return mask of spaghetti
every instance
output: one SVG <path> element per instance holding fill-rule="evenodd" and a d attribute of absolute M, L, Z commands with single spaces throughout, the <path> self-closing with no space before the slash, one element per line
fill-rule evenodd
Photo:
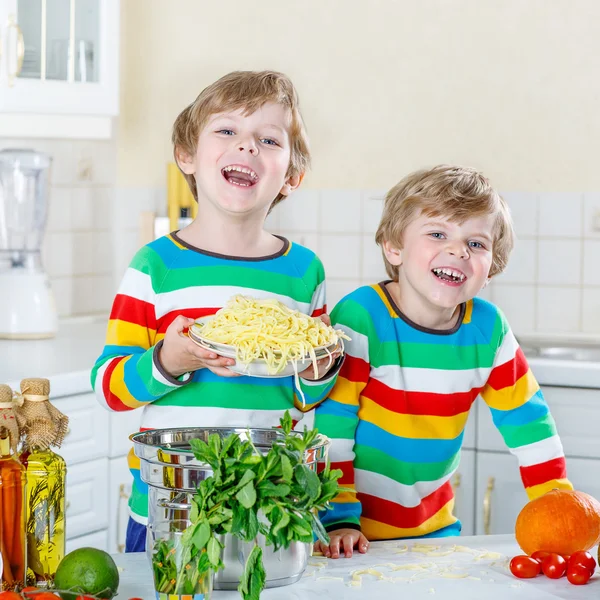
<path fill-rule="evenodd" d="M 202 324 L 198 324 L 197 334 L 209 342 L 229 345 L 235 348 L 236 360 L 243 364 L 248 364 L 257 359 L 263 359 L 271 376 L 281 372 L 289 360 L 295 364 L 310 357 L 316 378 L 318 376 L 317 359 L 328 356 L 332 359 L 331 346 L 337 349 L 340 339 L 350 339 L 340 330 L 335 330 L 321 320 L 291 309 L 276 299 L 258 300 L 244 295 L 235 295 L 209 320 Z"/>

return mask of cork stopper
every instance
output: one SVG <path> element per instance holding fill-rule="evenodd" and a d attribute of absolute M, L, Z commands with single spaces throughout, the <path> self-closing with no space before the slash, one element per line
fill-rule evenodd
<path fill-rule="evenodd" d="M 38 448 L 45 449 L 51 446 L 60 446 L 68 430 L 68 418 L 52 405 L 49 401 L 50 384 L 48 379 L 42 378 L 28 378 L 22 380 L 20 385 L 22 404 L 15 410 L 25 437 L 25 447 L 30 448 Z"/>
<path fill-rule="evenodd" d="M 12 390 L 8 385 L 4 384 L 0 384 L 0 402 L 11 402 L 12 400 L 13 394 Z"/>
<path fill-rule="evenodd" d="M 5 439 L 9 437 L 9 446 L 13 453 L 17 453 L 17 448 L 20 438 L 19 424 L 14 411 L 14 407 L 13 394 L 12 390 L 8 385 L 0 384 L 0 427 L 2 430 L 0 436 Z M 4 456 L 8 451 L 1 450 L 0 453 Z"/>
<path fill-rule="evenodd" d="M 21 393 L 26 393 L 36 395 L 43 395 L 48 396 L 50 392 L 50 383 L 48 379 L 42 378 L 29 378 L 22 380 L 20 385 Z"/>

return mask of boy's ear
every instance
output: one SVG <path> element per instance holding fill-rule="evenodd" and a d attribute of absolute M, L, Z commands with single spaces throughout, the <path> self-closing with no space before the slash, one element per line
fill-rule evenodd
<path fill-rule="evenodd" d="M 304 172 L 299 174 L 293 175 L 288 178 L 280 190 L 280 194 L 285 196 L 289 196 L 292 192 L 298 188 L 302 181 L 304 177 Z"/>
<path fill-rule="evenodd" d="M 194 174 L 196 169 L 194 159 L 194 157 L 186 152 L 185 150 L 178 146 L 175 151 L 175 155 L 176 161 L 178 165 L 183 172 L 188 175 Z"/>
<path fill-rule="evenodd" d="M 400 266 L 402 263 L 402 250 L 389 242 L 390 241 L 383 241 L 383 249 L 385 256 L 389 263 L 395 266 Z"/>

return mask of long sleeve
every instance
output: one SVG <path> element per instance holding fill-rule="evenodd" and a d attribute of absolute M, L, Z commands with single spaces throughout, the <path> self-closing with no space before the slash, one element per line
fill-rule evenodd
<path fill-rule="evenodd" d="M 340 302 L 332 314 L 332 323 L 343 330 L 352 340 L 345 342 L 346 356 L 336 383 L 328 398 L 317 408 L 315 416 L 315 425 L 319 432 L 332 439 L 329 454 L 332 469 L 342 469 L 343 475 L 339 482 L 343 487 L 355 490 L 354 465 L 355 454 L 354 447 L 355 433 L 359 421 L 358 414 L 361 393 L 368 381 L 370 372 L 369 341 L 369 317 L 362 307 L 351 300 Z M 356 495 L 356 490 L 340 493 L 331 503 L 331 509 L 319 516 L 327 530 L 346 528 L 360 529 L 361 504 Z"/>
<path fill-rule="evenodd" d="M 155 313 L 155 304 L 153 252 L 149 247 L 144 247 L 134 257 L 124 276 L 114 301 L 108 323 L 105 348 L 92 369 L 91 382 L 99 402 L 110 411 L 124 411 L 136 409 L 160 398 L 188 382 L 192 374 L 187 374 L 177 379 L 170 377 L 162 368 L 157 358 L 162 342 L 162 334 L 157 335 L 157 325 Z"/>
<path fill-rule="evenodd" d="M 534 499 L 554 488 L 572 489 L 572 485 L 567 478 L 566 465 L 562 444 L 558 435 L 556 426 L 539 386 L 530 369 L 524 355 L 507 323 L 503 321 L 504 334 L 489 378 L 481 393 L 482 398 L 490 408 L 494 424 L 498 429 L 511 453 L 518 459 L 521 477 L 529 499 Z"/>
<path fill-rule="evenodd" d="M 294 404 L 296 408 L 302 412 L 307 412 L 314 409 L 326 399 L 332 389 L 337 379 L 339 371 L 344 359 L 341 356 L 335 363 L 327 374 L 323 378 L 316 380 L 310 380 L 299 377 L 298 382 L 300 390 L 295 389 L 294 394 Z M 325 273 L 321 261 L 316 259 L 316 278 L 318 282 L 312 295 L 312 299 L 310 304 L 309 313 L 312 317 L 318 317 L 327 313 Z"/>

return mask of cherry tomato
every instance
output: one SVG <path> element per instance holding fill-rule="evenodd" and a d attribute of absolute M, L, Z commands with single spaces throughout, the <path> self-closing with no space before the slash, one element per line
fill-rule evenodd
<path fill-rule="evenodd" d="M 567 565 L 567 562 L 561 555 L 552 553 L 542 561 L 542 571 L 548 578 L 555 579 L 561 578 L 565 573 Z"/>
<path fill-rule="evenodd" d="M 34 600 L 61 600 L 59 596 L 55 594 L 48 591 L 45 591 L 35 595 L 35 599 L 31 599 Z"/>
<path fill-rule="evenodd" d="M 540 573 L 541 569 L 540 563 L 531 557 L 524 555 L 519 555 L 512 558 L 509 565 L 511 573 L 516 577 L 521 578 L 534 578 Z"/>
<path fill-rule="evenodd" d="M 596 562 L 593 556 L 589 552 L 583 551 L 578 551 L 572 554 L 568 562 L 568 567 L 571 567 L 573 565 L 579 565 L 584 567 L 589 570 L 592 575 L 595 570 L 596 566 Z"/>
<path fill-rule="evenodd" d="M 545 551 L 537 550 L 539 551 L 536 551 L 531 554 L 531 558 L 535 559 L 536 560 L 541 563 L 544 559 L 545 558 L 550 555 L 550 553 Z"/>
<path fill-rule="evenodd" d="M 587 583 L 592 576 L 592 572 L 581 564 L 569 564 L 567 571 L 567 578 L 570 583 L 576 585 L 582 585 Z"/>
<path fill-rule="evenodd" d="M 5 592 L 0 592 L 0 600 L 22 600 L 22 598 L 20 594 L 16 592 L 10 591 L 3 591 Z"/>

